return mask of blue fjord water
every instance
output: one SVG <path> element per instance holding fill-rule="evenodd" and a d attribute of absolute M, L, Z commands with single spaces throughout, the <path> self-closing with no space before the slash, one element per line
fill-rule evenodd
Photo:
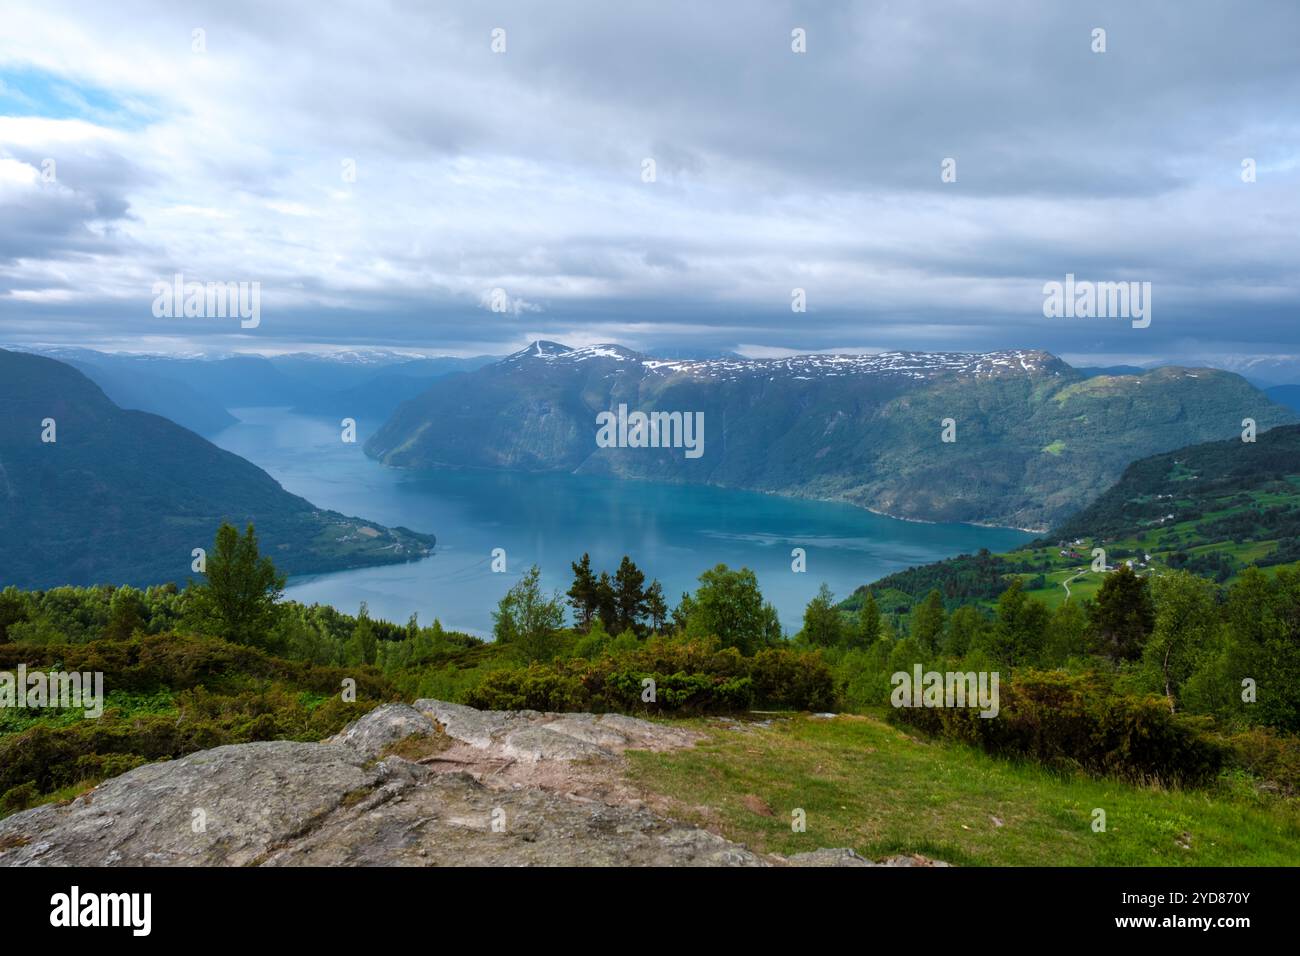
<path fill-rule="evenodd" d="M 263 467 L 287 489 L 324 508 L 438 535 L 436 553 L 420 562 L 291 578 L 286 596 L 305 603 L 320 602 L 353 614 L 366 601 L 373 616 L 403 622 L 415 611 L 426 625 L 437 617 L 445 627 L 486 636 L 491 630 L 491 611 L 519 574 L 536 563 L 546 589 L 566 590 L 571 580 L 570 563 L 589 551 L 595 568 L 613 571 L 626 553 L 652 578 L 660 579 L 670 608 L 686 590 L 693 590 L 700 572 L 719 563 L 754 569 L 765 597 L 776 605 L 785 629 L 797 631 L 804 607 L 825 581 L 839 597 L 892 571 L 985 547 L 993 551 L 1007 549 L 1034 537 L 1017 530 L 909 522 L 880 516 L 847 504 L 794 499 L 741 491 L 569 475 L 467 470 L 411 471 L 386 467 L 364 456 L 362 444 L 379 422 L 359 422 L 356 444 L 343 443 L 338 423 L 274 408 L 233 409 L 240 422 L 214 436 L 215 443 Z M 791 550 L 799 546 L 807 552 L 807 573 L 791 572 Z M 492 573 L 491 552 L 506 549 L 508 572 Z"/>

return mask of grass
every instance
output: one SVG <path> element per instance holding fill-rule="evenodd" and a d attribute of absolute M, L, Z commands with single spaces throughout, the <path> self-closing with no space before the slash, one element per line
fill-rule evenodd
<path fill-rule="evenodd" d="M 708 735 L 693 751 L 628 753 L 633 781 L 674 801 L 676 816 L 719 829 L 726 836 L 758 850 L 787 854 L 825 847 L 850 847 L 875 860 L 896 853 L 919 853 L 958 865 L 1162 866 L 1297 865 L 1300 861 L 1300 802 L 1256 794 L 1248 782 L 1225 783 L 1212 791 L 1180 791 L 1053 773 L 1034 765 L 996 759 L 968 747 L 917 739 L 876 718 L 844 715 L 828 721 L 799 716 L 733 730 L 702 719 L 687 724 Z M 796 807 L 806 812 L 806 833 L 792 832 L 791 819 Z M 1105 810 L 1106 832 L 1093 832 L 1093 810 Z"/>

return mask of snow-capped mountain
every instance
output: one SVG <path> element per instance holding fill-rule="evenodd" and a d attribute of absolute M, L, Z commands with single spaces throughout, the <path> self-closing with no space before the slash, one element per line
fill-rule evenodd
<path fill-rule="evenodd" d="M 473 372 L 439 381 L 400 407 L 365 447 L 369 454 L 389 464 L 416 467 L 444 465 L 576 471 L 670 481 L 685 481 L 846 500 L 902 517 L 1046 527 L 1110 486 L 1128 462 L 1150 453 L 1237 434 L 1246 416 L 1263 428 L 1295 420 L 1294 413 L 1273 403 L 1237 375 L 1210 369 L 1159 368 L 1135 375 L 1084 374 L 1048 352 L 1021 349 L 984 353 L 889 352 L 876 354 L 807 354 L 778 358 L 663 359 L 611 343 L 575 348 L 551 341 L 539 341 Z M 625 416 L 637 412 L 690 415 L 701 423 L 703 453 L 687 458 L 679 447 L 639 447 Z M 618 413 L 617 442 L 601 432 L 600 413 Z"/>
<path fill-rule="evenodd" d="M 961 374 L 987 377 L 1010 372 L 1047 371 L 1058 375 L 1070 367 L 1050 353 L 1036 350 L 1011 350 L 986 353 L 930 352 L 887 352 L 868 354 L 802 354 L 779 358 L 665 359 L 637 352 L 617 344 L 605 344 L 574 348 L 550 341 L 537 341 L 502 360 L 504 364 L 525 367 L 531 361 L 575 364 L 599 360 L 638 364 L 651 373 L 662 376 L 683 375 L 718 381 L 733 380 L 746 376 L 790 375 L 810 378 L 849 376 L 899 376 L 920 380 L 943 374 Z"/>

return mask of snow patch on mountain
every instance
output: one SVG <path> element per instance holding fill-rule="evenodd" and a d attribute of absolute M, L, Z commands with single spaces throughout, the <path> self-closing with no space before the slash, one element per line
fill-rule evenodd
<path fill-rule="evenodd" d="M 805 354 L 769 359 L 661 359 L 639 353 L 618 344 L 603 344 L 574 349 L 558 343 L 539 340 L 503 360 L 501 364 L 520 364 L 535 360 L 564 364 L 603 360 L 639 364 L 649 373 L 666 376 L 680 375 L 716 381 L 733 381 L 748 376 L 762 375 L 771 378 L 786 376 L 803 380 L 867 375 L 904 377 L 921 380 L 944 374 L 961 374 L 984 378 L 1010 373 L 1047 373 L 1059 375 L 1068 367 L 1059 359 L 1045 351 L 1020 349 L 983 353 L 915 352 L 886 352 L 874 354 Z"/>

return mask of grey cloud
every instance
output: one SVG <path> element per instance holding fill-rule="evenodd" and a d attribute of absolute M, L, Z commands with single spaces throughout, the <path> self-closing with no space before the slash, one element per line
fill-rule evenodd
<path fill-rule="evenodd" d="M 1246 16 L 1219 2 L 829 4 L 564 3 L 272 5 L 248 2 L 98 7 L 58 4 L 116 49 L 145 38 L 144 55 L 161 61 L 145 79 L 172 76 L 180 93 L 159 128 L 180 157 L 94 155 L 65 201 L 15 204 L 0 240 L 0 289 L 50 289 L 67 272 L 81 291 L 176 271 L 266 278 L 264 339 L 471 349 L 536 332 L 715 348 L 872 346 L 950 348 L 1029 346 L 1121 354 L 1295 348 L 1297 303 L 1300 62 L 1294 54 L 1300 9 L 1280 1 L 1255 4 Z M 1146 332 L 1044 321 L 1038 288 L 1069 271 L 1083 278 L 1148 280 L 1156 284 L 1156 319 Z M 133 300 L 40 305 L 0 295 L 3 328 L 77 337 L 97 321 L 128 336 L 169 335 Z M 163 58 L 197 23 L 209 31 L 210 84 L 187 84 L 189 64 Z M 156 225 L 169 202 L 217 207 L 228 219 L 175 236 Z M 478 296 L 496 284 L 543 311 L 499 318 L 483 313 Z M 199 325 L 174 334 L 219 343 L 230 330 Z M 341 157 L 359 160 L 359 181 L 344 190 L 337 171 Z M 1247 186 L 1237 176 L 1243 155 L 1260 161 L 1260 182 Z M 811 311 L 792 317 L 788 290 L 807 286 Z M 808 54 L 789 51 L 791 27 L 808 29 Z M 660 182 L 639 183 L 642 157 L 657 159 Z M 307 207 L 303 219 L 261 208 L 275 201 Z M 957 158 L 958 183 L 940 183 L 939 161 Z M 19 274 L 11 266 L 19 254 L 53 268 Z M 491 54 L 489 32 L 507 28 L 508 53 Z M 1107 29 L 1108 52 L 1089 52 L 1092 27 Z M 64 263 L 94 256 L 103 264 L 69 271 Z M 167 94 L 166 84 L 120 95 Z"/>

